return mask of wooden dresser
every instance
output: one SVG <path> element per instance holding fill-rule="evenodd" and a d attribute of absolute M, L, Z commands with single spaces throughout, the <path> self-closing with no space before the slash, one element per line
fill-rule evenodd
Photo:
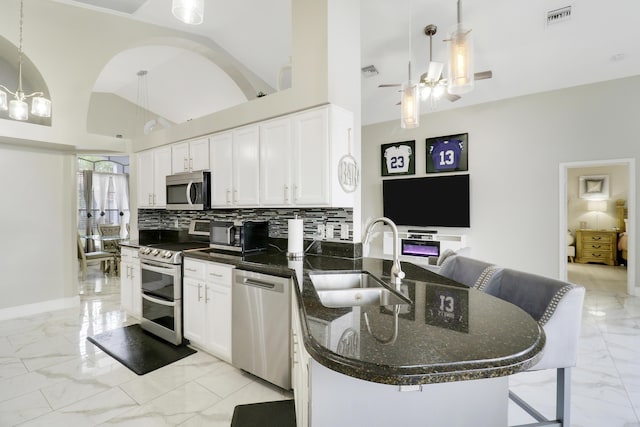
<path fill-rule="evenodd" d="M 576 256 L 575 261 L 579 263 L 586 263 L 591 262 L 602 263 L 613 266 L 617 265 L 617 231 L 611 230 L 576 230 Z"/>

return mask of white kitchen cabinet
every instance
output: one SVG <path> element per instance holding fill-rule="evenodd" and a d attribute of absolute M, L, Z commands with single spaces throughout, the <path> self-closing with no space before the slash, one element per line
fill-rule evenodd
<path fill-rule="evenodd" d="M 253 125 L 211 136 L 210 141 L 210 167 L 212 174 L 212 198 L 211 203 L 212 207 L 259 207 L 259 134 L 257 125 Z"/>
<path fill-rule="evenodd" d="M 231 294 L 232 272 L 234 266 L 190 259 L 184 259 L 184 291 L 183 298 L 184 336 L 194 345 L 226 361 L 231 362 Z"/>
<path fill-rule="evenodd" d="M 209 138 L 208 137 L 171 145 L 171 161 L 172 173 L 190 172 L 200 170 L 209 170 Z"/>
<path fill-rule="evenodd" d="M 167 146 L 150 150 L 142 151 L 137 154 L 137 164 L 138 208 L 166 208 L 166 176 L 171 174 L 171 147 Z"/>
<path fill-rule="evenodd" d="M 292 180 L 293 143 L 292 138 L 291 116 L 260 124 L 260 202 L 262 206 L 271 206 L 292 205 L 297 191 L 296 185 Z"/>
<path fill-rule="evenodd" d="M 296 293 L 292 291 L 292 323 L 292 386 L 294 393 L 294 398 L 296 418 L 296 425 L 302 427 L 308 427 L 310 424 L 309 418 L 310 412 L 310 397 L 309 395 L 310 381 L 309 369 L 310 357 L 304 346 Z"/>
<path fill-rule="evenodd" d="M 353 114 L 336 106 L 325 106 L 260 124 L 260 201 L 262 206 L 325 206 L 346 207 L 353 206 L 353 193 L 347 193 L 341 188 L 338 178 L 338 164 L 342 156 L 350 152 L 348 133 L 353 129 Z"/>
<path fill-rule="evenodd" d="M 137 318 L 141 318 L 142 312 L 141 281 L 140 263 L 137 249 L 122 246 L 121 249 L 120 271 L 121 303 L 122 308 L 128 313 Z"/>

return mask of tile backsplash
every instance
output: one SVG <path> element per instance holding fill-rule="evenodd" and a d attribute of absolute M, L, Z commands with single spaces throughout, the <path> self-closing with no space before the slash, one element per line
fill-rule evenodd
<path fill-rule="evenodd" d="M 224 209 L 200 211 L 182 211 L 158 209 L 138 209 L 138 226 L 140 230 L 175 228 L 187 230 L 192 219 L 207 219 L 221 221 L 239 221 L 244 220 L 269 221 L 269 237 L 274 238 L 287 238 L 288 219 L 293 219 L 296 215 L 304 220 L 304 239 L 314 239 L 317 235 L 318 225 L 333 224 L 335 231 L 335 240 L 339 239 L 340 224 L 347 224 L 349 228 L 349 241 L 353 241 L 353 210 L 349 208 L 282 208 L 278 209 Z"/>

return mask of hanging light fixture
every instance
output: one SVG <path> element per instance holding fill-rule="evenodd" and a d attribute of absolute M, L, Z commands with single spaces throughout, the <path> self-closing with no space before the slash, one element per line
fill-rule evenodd
<path fill-rule="evenodd" d="M 430 24 L 425 27 L 424 32 L 429 38 L 429 63 L 427 72 L 422 75 L 420 79 L 421 93 L 422 100 L 429 100 L 431 108 L 435 109 L 436 105 L 436 101 L 440 99 L 445 92 L 446 88 L 446 84 L 441 78 L 442 72 L 444 68 L 444 63 L 438 62 L 432 60 L 432 38 L 437 32 L 437 25 Z"/>
<path fill-rule="evenodd" d="M 25 99 L 32 98 L 31 111 L 32 114 L 40 117 L 51 117 L 51 101 L 44 97 L 44 92 L 36 92 L 26 95 L 23 90 L 22 83 L 22 53 L 23 31 L 23 0 L 21 0 L 20 5 L 19 38 L 18 71 L 18 86 L 14 93 L 4 85 L 0 85 L 0 110 L 4 111 L 9 110 L 9 115 L 12 119 L 24 121 L 28 119 L 28 105 Z M 7 102 L 7 92 L 15 98 Z"/>
<path fill-rule="evenodd" d="M 401 93 L 402 93 L 401 104 L 401 128 L 407 129 L 410 128 L 415 128 L 419 126 L 420 107 L 419 90 L 419 84 L 411 81 L 411 58 L 412 50 L 411 37 L 412 27 L 411 23 L 412 19 L 411 14 L 411 4 L 409 1 L 409 16 L 410 20 L 409 25 L 409 51 L 408 74 L 408 81 L 402 84 Z"/>
<path fill-rule="evenodd" d="M 471 34 L 471 30 L 464 27 L 461 21 L 461 0 L 457 0 L 457 23 L 449 36 L 450 48 L 450 58 L 448 74 L 448 93 L 459 95 L 473 90 L 474 86 L 473 39 Z"/>
<path fill-rule="evenodd" d="M 194 25 L 198 25 L 203 22 L 204 8 L 204 0 L 173 0 L 172 5 L 172 14 L 179 20 L 187 24 Z"/>

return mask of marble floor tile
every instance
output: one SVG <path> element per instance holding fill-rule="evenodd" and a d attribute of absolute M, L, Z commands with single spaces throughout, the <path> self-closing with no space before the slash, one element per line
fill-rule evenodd
<path fill-rule="evenodd" d="M 136 426 L 229 427 L 235 405 L 292 398 L 293 394 L 241 371 L 201 350 L 181 360 L 143 376 L 138 376 L 85 339 L 102 332 L 139 322 L 120 309 L 119 282 L 117 276 L 105 276 L 96 268 L 89 267 L 88 280 L 79 283 L 80 307 L 0 322 L 0 426 Z M 640 427 L 640 298 L 628 296 L 620 290 L 623 270 L 602 268 L 589 269 L 590 265 L 569 265 L 570 280 L 587 287 L 578 352 L 578 362 L 572 373 L 572 427 Z M 510 388 L 550 418 L 555 412 L 555 371 L 524 372 L 510 377 Z M 514 404 L 509 405 L 509 425 L 532 423 L 532 419 Z M 608 289 L 608 273 L 618 285 Z"/>

